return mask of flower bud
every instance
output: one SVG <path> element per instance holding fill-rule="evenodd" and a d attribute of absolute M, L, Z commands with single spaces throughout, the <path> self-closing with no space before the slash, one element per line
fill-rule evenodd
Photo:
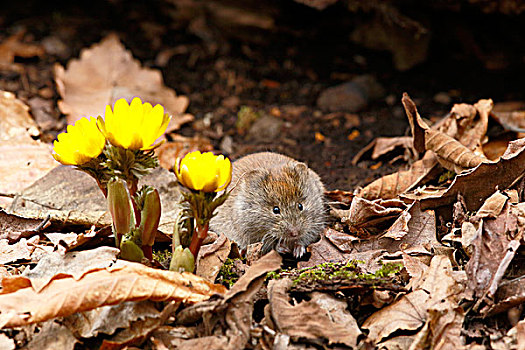
<path fill-rule="evenodd" d="M 152 246 L 155 240 L 155 236 L 159 225 L 161 214 L 161 206 L 160 197 L 157 189 L 149 188 L 144 197 L 144 201 L 143 208 L 141 212 L 141 218 L 140 229 L 142 233 L 142 245 Z"/>
<path fill-rule="evenodd" d="M 131 235 L 127 235 L 123 237 L 123 238 L 120 244 L 120 254 L 121 258 L 130 261 L 141 262 L 144 256 L 142 249 L 134 242 Z"/>
<path fill-rule="evenodd" d="M 170 271 L 181 272 L 187 271 L 188 272 L 193 272 L 195 267 L 195 260 L 193 255 L 188 248 L 184 248 L 180 245 L 175 247 L 173 251 L 172 258 L 170 264 Z"/>
<path fill-rule="evenodd" d="M 125 183 L 121 178 L 113 177 L 108 181 L 107 188 L 107 196 L 108 208 L 112 217 L 114 234 L 118 237 L 131 231 L 131 224 L 133 219 L 133 215 L 130 196 Z"/>

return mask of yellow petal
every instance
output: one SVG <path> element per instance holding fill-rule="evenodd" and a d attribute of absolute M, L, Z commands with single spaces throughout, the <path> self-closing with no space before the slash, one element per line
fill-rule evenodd
<path fill-rule="evenodd" d="M 232 169 L 230 160 L 228 158 L 224 158 L 221 154 L 222 159 L 221 159 L 217 161 L 219 167 L 219 171 L 218 188 L 216 189 L 216 193 L 223 190 L 229 185 L 231 181 Z"/>

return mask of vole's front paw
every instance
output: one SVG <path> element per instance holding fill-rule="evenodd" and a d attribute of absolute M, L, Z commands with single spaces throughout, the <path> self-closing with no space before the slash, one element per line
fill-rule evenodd
<path fill-rule="evenodd" d="M 305 254 L 306 250 L 306 248 L 302 245 L 295 245 L 293 250 L 293 254 L 296 259 L 300 258 Z"/>

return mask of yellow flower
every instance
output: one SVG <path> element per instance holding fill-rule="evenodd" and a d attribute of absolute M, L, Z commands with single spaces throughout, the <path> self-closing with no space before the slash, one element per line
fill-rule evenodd
<path fill-rule="evenodd" d="M 105 115 L 105 121 L 102 117 L 98 117 L 98 125 L 101 131 L 112 144 L 126 149 L 137 150 L 148 150 L 154 148 L 159 145 L 154 143 L 165 131 L 171 118 L 169 115 L 164 113 L 164 107 L 160 105 L 153 106 L 149 103 L 142 103 L 141 99 L 136 97 L 132 101 L 129 105 L 125 99 L 116 100 L 113 111 L 110 106 L 106 106 Z"/>
<path fill-rule="evenodd" d="M 178 179 L 184 186 L 194 190 L 201 190 L 204 192 L 218 192 L 226 188 L 229 184 L 231 180 L 232 169 L 230 160 L 222 155 L 216 156 L 211 152 L 203 153 L 196 151 L 187 154 L 182 160 L 178 159 L 175 171 Z"/>
<path fill-rule="evenodd" d="M 94 158 L 98 157 L 104 148 L 105 140 L 104 136 L 97 127 L 95 119 L 80 118 L 74 125 L 69 125 L 66 132 L 61 133 L 54 142 L 53 153 L 53 157 L 59 162 L 65 165 L 82 165 Z"/>

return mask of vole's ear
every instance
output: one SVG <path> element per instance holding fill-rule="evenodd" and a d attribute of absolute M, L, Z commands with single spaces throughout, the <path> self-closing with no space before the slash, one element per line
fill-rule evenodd
<path fill-rule="evenodd" d="M 264 177 L 265 173 L 263 170 L 250 170 L 252 171 L 247 171 L 240 175 L 235 185 L 233 186 L 241 186 L 241 184 L 248 183 L 248 182 L 252 183 L 261 181 Z"/>
<path fill-rule="evenodd" d="M 308 172 L 308 168 L 306 164 L 301 162 L 300 162 L 296 164 L 295 163 L 294 167 L 296 171 L 300 174 L 307 174 Z"/>

